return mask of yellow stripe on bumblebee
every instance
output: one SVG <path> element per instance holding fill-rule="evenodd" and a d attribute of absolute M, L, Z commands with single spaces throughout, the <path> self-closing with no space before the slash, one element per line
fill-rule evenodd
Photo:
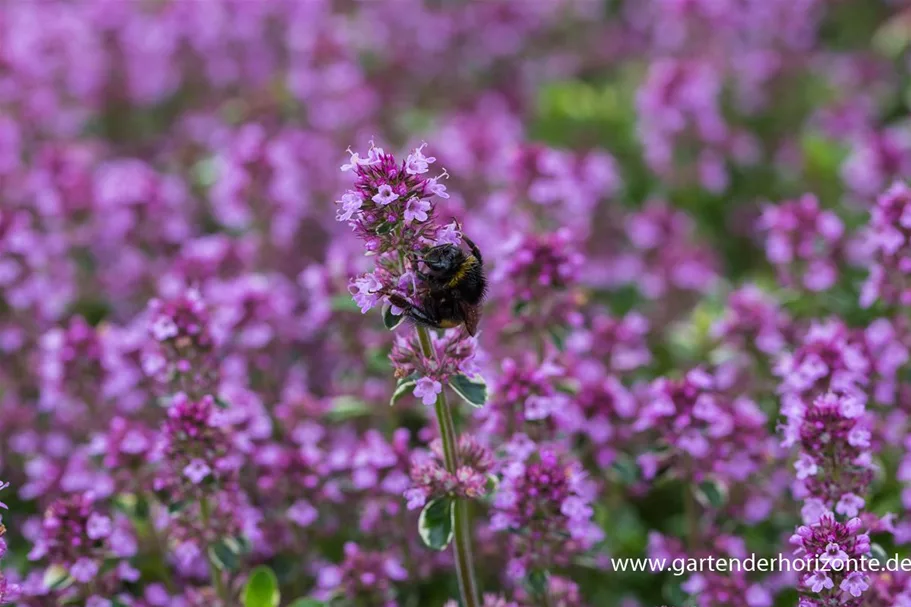
<path fill-rule="evenodd" d="M 474 255 L 469 255 L 460 266 L 456 273 L 447 284 L 448 287 L 453 287 L 466 277 L 465 276 L 471 268 L 478 264 L 478 261 Z"/>

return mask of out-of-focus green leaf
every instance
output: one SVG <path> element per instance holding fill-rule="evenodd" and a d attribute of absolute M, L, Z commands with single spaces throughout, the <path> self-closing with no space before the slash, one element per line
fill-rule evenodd
<path fill-rule="evenodd" d="M 169 513 L 174 514 L 178 513 L 185 509 L 190 503 L 190 500 L 178 500 L 168 504 L 168 509 Z"/>
<path fill-rule="evenodd" d="M 549 572 L 542 569 L 534 569 L 528 573 L 525 579 L 525 584 L 529 591 L 534 596 L 539 597 L 546 596 L 548 591 L 549 577 Z"/>
<path fill-rule="evenodd" d="M 236 571 L 240 563 L 241 545 L 233 538 L 222 538 L 209 547 L 208 551 L 210 556 L 213 560 L 219 569 L 230 571 Z"/>
<path fill-rule="evenodd" d="M 243 592 L 243 601 L 244 607 L 278 607 L 280 600 L 280 592 L 278 586 L 278 581 L 275 574 L 271 568 L 264 566 L 259 566 L 252 571 Z"/>
<path fill-rule="evenodd" d="M 192 169 L 193 178 L 198 186 L 205 188 L 211 187 L 218 179 L 219 175 L 218 165 L 214 157 L 209 157 L 201 160 L 194 165 Z"/>
<path fill-rule="evenodd" d="M 331 308 L 333 311 L 346 312 L 359 312 L 360 308 L 350 295 L 346 294 L 340 294 L 332 297 L 331 300 Z"/>
<path fill-rule="evenodd" d="M 362 400 L 349 396 L 340 396 L 332 399 L 331 404 L 331 408 L 328 414 L 330 420 L 337 422 L 364 416 L 369 414 L 371 410 L 370 406 Z"/>
<path fill-rule="evenodd" d="M 681 589 L 681 581 L 679 577 L 674 577 L 667 580 L 662 588 L 662 593 L 669 605 L 678 605 L 682 606 L 687 602 L 688 596 L 686 592 Z"/>
<path fill-rule="evenodd" d="M 51 565 L 46 570 L 42 581 L 45 588 L 52 591 L 59 591 L 71 585 L 74 581 L 67 569 L 59 565 Z"/>
<path fill-rule="evenodd" d="M 703 507 L 712 508 L 716 510 L 722 508 L 727 501 L 728 493 L 727 487 L 720 481 L 713 479 L 708 479 L 693 487 L 692 489 L 696 498 Z"/>
<path fill-rule="evenodd" d="M 874 542 L 875 543 L 871 543 L 870 550 L 870 557 L 878 561 L 882 564 L 886 563 L 889 557 L 883 547 L 879 544 Z"/>
<path fill-rule="evenodd" d="M 623 485 L 631 485 L 639 480 L 639 467 L 636 461 L 630 456 L 621 453 L 617 455 L 610 468 L 613 473 Z"/>

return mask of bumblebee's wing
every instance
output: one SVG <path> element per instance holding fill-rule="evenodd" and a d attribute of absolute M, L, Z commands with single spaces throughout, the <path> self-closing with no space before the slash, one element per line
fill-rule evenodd
<path fill-rule="evenodd" d="M 476 335 L 480 319 L 480 310 L 479 306 L 475 306 L 461 300 L 460 306 L 465 326 L 470 336 Z"/>

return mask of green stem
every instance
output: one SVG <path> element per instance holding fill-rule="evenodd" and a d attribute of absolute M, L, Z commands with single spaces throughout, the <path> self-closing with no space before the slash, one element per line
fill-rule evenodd
<path fill-rule="evenodd" d="M 459 589 L 464 607 L 480 607 L 480 595 L 475 575 L 472 550 L 469 505 L 465 499 L 455 499 L 454 504 L 454 532 L 453 545 Z M 446 468 L 449 473 L 455 474 L 458 467 L 457 436 L 451 410 L 448 404 L 444 390 L 436 397 L 435 410 L 440 430 Z M 418 325 L 417 329 L 423 353 L 427 359 L 435 356 L 427 328 Z"/>
<path fill-rule="evenodd" d="M 149 527 L 150 534 L 158 559 L 160 574 L 168 591 L 173 594 L 175 591 L 175 586 L 170 573 L 170 567 L 167 560 L 167 548 L 166 543 L 159 532 L 155 524 L 154 517 L 150 514 L 147 523 Z M 156 502 L 154 495 L 149 494 L 147 498 L 150 513 Z"/>
<path fill-rule="evenodd" d="M 691 461 L 688 458 L 686 465 L 688 473 L 684 478 L 683 486 L 686 529 L 686 546 L 692 552 L 697 546 L 699 531 L 699 518 L 698 505 L 695 495 Z"/>
<path fill-rule="evenodd" d="M 210 575 L 217 595 L 225 607 L 229 607 L 229 597 L 228 590 L 217 564 L 206 546 L 206 555 L 208 563 Z M 211 517 L 211 511 L 207 496 L 203 496 L 200 501 L 200 512 L 204 528 L 208 530 Z"/>

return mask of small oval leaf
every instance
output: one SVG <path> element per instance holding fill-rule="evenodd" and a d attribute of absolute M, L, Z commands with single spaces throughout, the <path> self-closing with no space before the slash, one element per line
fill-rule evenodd
<path fill-rule="evenodd" d="M 542 569 L 534 569 L 528 573 L 525 579 L 525 584 L 531 594 L 536 597 L 543 597 L 548 594 L 549 578 L 549 572 Z"/>
<path fill-rule="evenodd" d="M 568 332 L 564 329 L 554 326 L 548 327 L 548 332 L 554 344 L 560 352 L 565 350 L 566 337 Z"/>
<path fill-rule="evenodd" d="M 390 406 L 394 405 L 400 398 L 406 394 L 411 392 L 416 384 L 418 378 L 418 374 L 413 374 L 407 377 L 399 379 L 397 383 L 395 391 L 394 391 L 390 400 Z"/>
<path fill-rule="evenodd" d="M 169 513 L 174 514 L 178 513 L 185 509 L 190 503 L 190 500 L 177 500 L 179 501 L 172 502 L 168 504 L 168 509 Z"/>
<path fill-rule="evenodd" d="M 450 378 L 449 383 L 450 387 L 464 400 L 469 404 L 475 407 L 481 407 L 486 404 L 488 396 L 488 392 L 486 383 L 482 377 L 478 376 L 470 378 L 462 374 L 458 374 Z"/>
<path fill-rule="evenodd" d="M 391 222 L 387 221 L 382 224 L 376 228 L 375 233 L 379 235 L 386 234 L 390 232 L 395 228 L 396 224 L 395 222 Z"/>
<path fill-rule="evenodd" d="M 244 607 L 278 607 L 280 600 L 280 595 L 277 578 L 272 569 L 266 566 L 259 566 L 253 570 L 247 582 L 243 592 L 243 601 Z"/>
<path fill-rule="evenodd" d="M 888 556 L 884 548 L 879 544 L 875 542 L 871 544 L 870 551 L 870 557 L 878 561 L 883 565 L 887 564 Z"/>
<path fill-rule="evenodd" d="M 59 565 L 51 565 L 46 570 L 43 577 L 43 587 L 51 591 L 59 591 L 71 585 L 74 581 L 67 569 Z"/>
<path fill-rule="evenodd" d="M 571 378 L 562 380 L 555 384 L 555 389 L 559 392 L 573 396 L 577 395 L 581 390 L 581 385 L 579 381 Z"/>
<path fill-rule="evenodd" d="M 360 308 L 350 295 L 344 294 L 333 296 L 330 301 L 330 306 L 333 311 L 344 312 L 359 312 Z"/>
<path fill-rule="evenodd" d="M 222 570 L 237 571 L 239 564 L 239 551 L 226 540 L 222 539 L 209 547 L 208 552 L 217 567 Z"/>
<path fill-rule="evenodd" d="M 629 486 L 636 483 L 639 479 L 639 466 L 635 459 L 625 454 L 618 454 L 610 468 L 613 473 L 623 485 Z"/>
<path fill-rule="evenodd" d="M 203 187 L 207 187 L 212 185 L 218 180 L 219 174 L 219 165 L 214 157 L 208 157 L 199 161 L 191 168 L 192 174 L 198 184 Z"/>
<path fill-rule="evenodd" d="M 727 501 L 728 493 L 727 487 L 722 483 L 714 479 L 707 479 L 694 488 L 695 497 L 703 507 L 718 509 L 723 507 Z"/>
<path fill-rule="evenodd" d="M 425 545 L 435 550 L 443 550 L 448 546 L 453 537 L 454 519 L 453 499 L 449 496 L 443 496 L 429 502 L 422 510 L 419 520 L 419 533 Z"/>
<path fill-rule="evenodd" d="M 343 395 L 334 398 L 331 402 L 331 408 L 327 415 L 330 420 L 334 422 L 339 422 L 371 414 L 371 409 L 368 404 L 361 400 L 350 396 Z"/>
<path fill-rule="evenodd" d="M 684 605 L 687 601 L 688 595 L 681 587 L 681 582 L 675 578 L 671 578 L 665 582 L 662 588 L 662 596 L 672 605 Z"/>
<path fill-rule="evenodd" d="M 492 474 L 487 474 L 487 480 L 485 486 L 487 496 L 488 495 L 492 495 L 498 488 L 500 483 L 499 479 L 496 475 Z"/>
<path fill-rule="evenodd" d="M 384 326 L 389 330 L 393 330 L 403 322 L 405 318 L 405 314 L 396 315 L 392 313 L 392 306 L 388 303 L 383 306 L 383 318 Z"/>

